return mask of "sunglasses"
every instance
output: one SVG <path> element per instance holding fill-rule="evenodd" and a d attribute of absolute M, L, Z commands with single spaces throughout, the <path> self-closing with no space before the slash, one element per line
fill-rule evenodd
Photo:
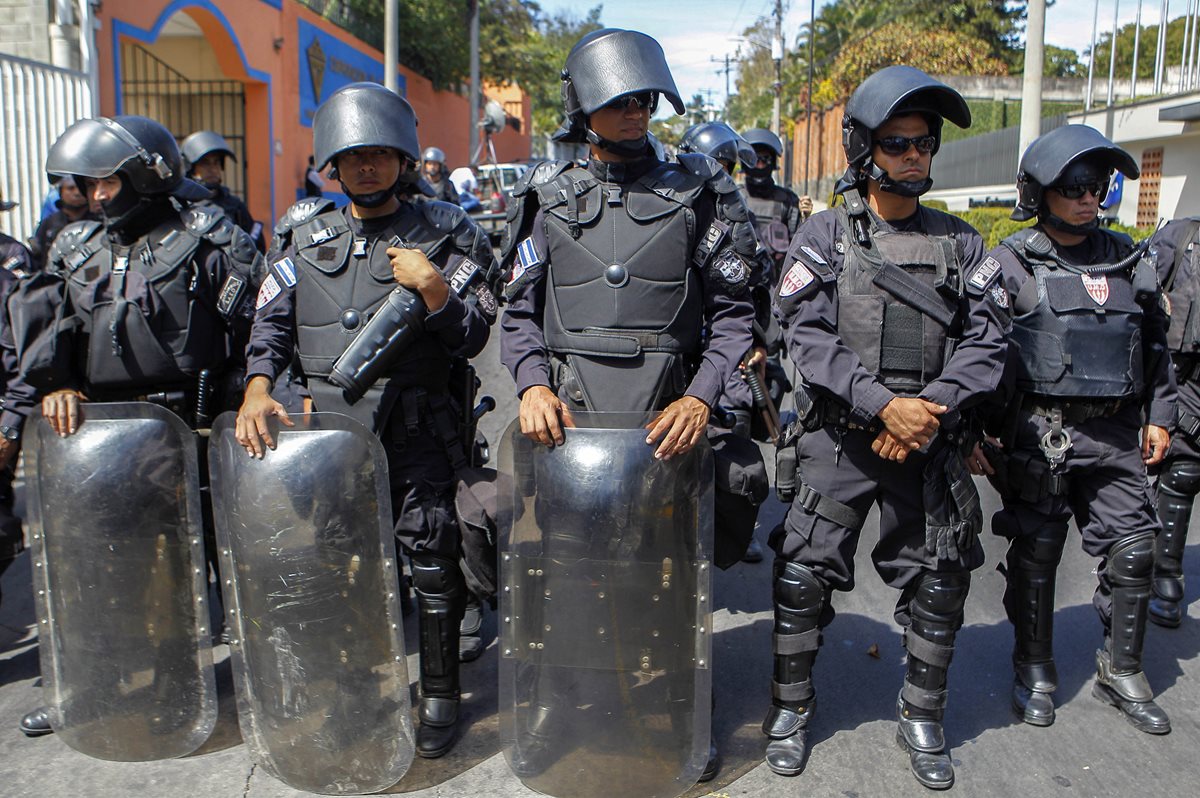
<path fill-rule="evenodd" d="M 1065 198 L 1073 200 L 1081 198 L 1086 191 L 1095 197 L 1101 197 L 1107 192 L 1108 186 L 1107 182 L 1097 182 L 1089 184 L 1064 187 L 1053 187 L 1055 191 Z"/>
<path fill-rule="evenodd" d="M 638 110 L 652 109 L 656 103 L 656 96 L 654 92 L 650 91 L 622 95 L 601 106 L 601 108 L 622 111 L 626 109 L 630 103 L 634 104 Z"/>
<path fill-rule="evenodd" d="M 927 135 L 914 137 L 892 136 L 884 137 L 876 140 L 875 145 L 879 147 L 881 151 L 890 156 L 898 156 L 907 153 L 910 147 L 915 147 L 920 154 L 931 154 L 937 145 L 937 138 L 933 135 Z"/>

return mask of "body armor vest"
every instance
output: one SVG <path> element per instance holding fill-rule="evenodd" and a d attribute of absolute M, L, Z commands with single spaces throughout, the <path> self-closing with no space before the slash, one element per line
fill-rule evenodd
<path fill-rule="evenodd" d="M 213 237 L 232 225 L 215 207 L 211 213 L 189 209 L 124 248 L 108 240 L 101 222 L 85 221 L 70 225 L 57 237 L 51 251 L 50 268 L 64 275 L 71 303 L 89 340 L 81 370 L 89 386 L 109 391 L 148 387 L 164 388 L 182 384 L 193 385 L 201 369 L 220 369 L 228 355 L 227 333 L 217 308 L 196 300 L 201 295 L 217 301 L 222 285 L 200 285 L 215 278 L 198 268 L 193 260 L 202 240 L 221 246 Z M 230 305 L 229 314 L 238 312 L 240 306 Z M 244 289 L 237 296 L 245 302 Z"/>
<path fill-rule="evenodd" d="M 747 188 L 745 193 L 746 203 L 756 219 L 756 229 L 760 241 L 772 254 L 777 261 L 782 259 L 790 245 L 791 233 L 787 226 L 787 192 L 779 186 L 772 186 L 771 197 L 759 197 L 751 194 Z"/>
<path fill-rule="evenodd" d="M 1140 395 L 1144 386 L 1144 362 L 1141 330 L 1143 309 L 1136 300 L 1129 270 L 1093 276 L 1064 269 L 1052 260 L 1035 258 L 1024 244 L 1032 235 L 1044 235 L 1034 228 L 1027 228 L 1001 242 L 1014 252 L 1032 276 L 1016 299 L 1009 351 L 1017 357 L 1016 387 L 1021 392 L 1056 398 L 1118 399 Z M 1114 263 L 1130 252 L 1129 245 L 1104 232 L 1109 242 L 1104 263 Z M 1025 297 L 1036 290 L 1036 304 Z"/>
<path fill-rule="evenodd" d="M 1172 353 L 1194 357 L 1200 355 L 1200 248 L 1197 244 L 1197 235 L 1200 231 L 1200 218 L 1194 218 L 1181 223 L 1185 227 L 1184 234 L 1177 243 L 1174 262 L 1169 266 L 1169 271 L 1162 288 L 1167 293 L 1169 313 L 1171 319 L 1168 331 L 1168 348 Z"/>
<path fill-rule="evenodd" d="M 681 395 L 687 384 L 685 357 L 700 353 L 703 306 L 700 274 L 691 257 L 696 245 L 695 215 L 691 207 L 705 187 L 704 180 L 676 164 L 664 164 L 630 183 L 605 183 L 583 168 L 573 167 L 537 188 L 549 250 L 543 330 L 549 352 L 569 365 L 567 394 L 590 409 L 602 411 L 650 411 Z M 564 381 L 551 376 L 558 388 Z"/>
<path fill-rule="evenodd" d="M 940 374 L 961 334 L 960 308 L 963 295 L 962 270 L 953 236 L 939 213 L 921 208 L 927 233 L 903 232 L 878 227 L 872 214 L 869 247 L 860 246 L 854 239 L 852 222 L 844 205 L 839 208 L 845 262 L 838 278 L 838 332 L 844 343 L 857 354 L 864 367 L 892 391 L 903 396 L 915 396 Z"/>
<path fill-rule="evenodd" d="M 431 224 L 417 204 L 405 203 L 386 230 L 357 238 L 341 210 L 332 209 L 332 202 L 307 200 L 306 205 L 319 211 L 291 229 L 291 242 L 297 258 L 297 281 L 308 281 L 313 288 L 295 293 L 297 347 L 303 371 L 309 378 L 308 387 L 319 410 L 349 414 L 377 432 L 384 427 L 393 406 L 404 389 L 421 387 L 431 394 L 445 394 L 451 370 L 451 356 L 435 335 L 421 334 L 393 361 L 384 376 L 369 389 L 363 399 L 351 406 L 328 379 L 334 364 L 397 285 L 386 252 L 396 237 L 419 249 L 438 265 L 452 243 L 450 235 Z"/>

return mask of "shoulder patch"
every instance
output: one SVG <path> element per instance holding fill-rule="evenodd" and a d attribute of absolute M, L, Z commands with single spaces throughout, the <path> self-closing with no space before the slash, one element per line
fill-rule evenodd
<path fill-rule="evenodd" d="M 281 289 L 275 278 L 274 272 L 263 281 L 257 297 L 255 309 L 260 310 L 280 295 Z"/>
<path fill-rule="evenodd" d="M 784 297 L 795 295 L 812 283 L 815 277 L 802 261 L 796 260 L 782 280 L 780 285 L 779 296 Z"/>
<path fill-rule="evenodd" d="M 284 257 L 273 264 L 273 268 L 283 282 L 287 287 L 294 287 L 297 283 L 295 266 L 290 257 Z"/>
<path fill-rule="evenodd" d="M 1001 269 L 1001 263 L 992 256 L 988 256 L 975 270 L 967 282 L 972 286 L 981 290 L 985 289 Z"/>
<path fill-rule="evenodd" d="M 988 289 L 988 293 L 999 308 L 1006 309 L 1009 307 L 1009 299 L 1008 292 L 1004 286 L 997 282 Z"/>
<path fill-rule="evenodd" d="M 513 284 L 528 270 L 542 263 L 542 256 L 538 249 L 536 241 L 530 236 L 523 240 L 517 247 L 517 253 L 508 282 Z"/>
<path fill-rule="evenodd" d="M 815 265 L 828 266 L 828 262 L 818 253 L 814 250 L 806 245 L 802 245 L 800 249 Z"/>

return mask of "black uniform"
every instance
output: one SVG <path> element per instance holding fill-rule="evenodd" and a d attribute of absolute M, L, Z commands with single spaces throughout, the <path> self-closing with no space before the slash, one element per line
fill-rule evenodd
<path fill-rule="evenodd" d="M 8 302 L 20 276 L 31 268 L 29 251 L 17 241 L 6 235 L 0 234 L 0 312 L 0 434 L 12 441 L 18 441 L 26 418 L 37 405 L 35 391 L 21 379 L 8 310 Z M 15 454 L 0 472 L 0 575 L 4 572 L 14 559 L 23 549 L 23 538 L 21 520 L 13 514 L 13 499 L 12 480 L 17 458 Z"/>
<path fill-rule="evenodd" d="M 776 278 L 790 243 L 802 222 L 798 194 L 769 180 L 765 182 L 747 180 L 745 187 L 748 207 L 755 216 L 759 239 L 771 254 L 776 266 Z"/>
<path fill-rule="evenodd" d="M 430 186 L 434 192 L 434 199 L 459 205 L 459 197 L 453 183 L 448 179 L 448 175 L 443 171 L 441 179 L 434 181 L 428 181 Z"/>
<path fill-rule="evenodd" d="M 34 267 L 40 270 L 46 267 L 49 252 L 54 240 L 62 229 L 73 222 L 65 212 L 60 209 L 46 217 L 40 222 L 30 242 L 30 250 L 32 254 Z M 81 220 L 91 220 L 98 221 L 99 217 L 86 211 Z"/>
<path fill-rule="evenodd" d="M 337 210 L 329 200 L 313 198 L 295 204 L 276 228 L 270 273 L 264 281 L 248 351 L 247 378 L 263 375 L 274 381 L 297 355 L 317 410 L 339 412 L 359 419 L 381 438 L 387 455 L 395 534 L 400 545 L 412 555 L 415 583 L 421 603 L 421 686 L 424 699 L 458 699 L 458 633 L 466 592 L 459 569 L 459 532 L 455 516 L 455 470 L 465 465 L 467 442 L 457 437 L 462 409 L 456 402 L 455 367 L 484 349 L 497 307 L 486 278 L 495 271 L 488 240 L 461 209 L 441 203 L 402 203 L 397 213 L 379 219 L 356 219 L 348 208 Z M 354 333 L 384 306 L 396 287 L 386 250 L 398 238 L 422 250 L 450 281 L 461 270 L 480 269 L 486 279 L 476 281 L 462 299 L 452 290 L 444 307 L 424 318 L 422 329 L 407 349 L 396 356 L 362 399 L 351 406 L 330 379 L 332 365 L 355 340 Z M 422 723 L 428 723 L 423 702 Z"/>
<path fill-rule="evenodd" d="M 1159 471 L 1156 486 L 1157 510 L 1162 526 L 1156 542 L 1153 587 L 1149 610 L 1149 618 L 1163 626 L 1174 627 L 1181 623 L 1183 615 L 1181 604 L 1184 598 L 1183 557 L 1195 496 L 1200 490 L 1200 266 L 1197 239 L 1200 232 L 1200 217 L 1171 221 L 1155 234 L 1151 246 L 1156 255 L 1159 276 L 1167 296 L 1167 311 L 1170 318 L 1168 344 L 1175 370 L 1178 389 L 1178 411 L 1169 451 Z"/>
<path fill-rule="evenodd" d="M 236 225 L 249 234 L 260 251 L 265 251 L 266 247 L 262 225 L 256 222 L 252 217 L 245 202 L 233 193 L 224 185 L 219 185 L 213 191 L 213 197 L 211 201 L 223 210 L 228 218 L 233 221 Z"/>
<path fill-rule="evenodd" d="M 753 306 L 748 294 L 754 241 L 740 255 L 726 232 L 725 202 L 744 210 L 733 183 L 716 162 L 702 155 L 685 155 L 679 163 L 663 163 L 652 157 L 624 164 L 591 161 L 586 168 L 550 161 L 530 170 L 515 189 L 503 264 L 510 276 L 506 293 L 510 302 L 502 321 L 501 359 L 513 375 L 519 395 L 533 385 L 549 386 L 569 407 L 608 411 L 660 410 L 683 395 L 694 396 L 713 408 L 750 344 Z M 717 467 L 717 565 L 727 567 L 738 561 L 750 538 L 758 506 L 768 493 L 764 467 L 739 454 L 743 445 L 723 431 L 709 429 L 717 458 L 726 449 L 740 465 Z M 564 187 L 574 185 L 581 195 L 568 199 Z M 638 368 L 624 367 L 636 356 Z"/>
<path fill-rule="evenodd" d="M 1003 453 L 993 453 L 998 472 L 993 479 L 1005 504 L 992 518 L 993 531 L 1009 539 L 1005 604 L 1015 632 L 1014 663 L 1017 675 L 1013 704 L 1029 723 L 1048 726 L 1053 720 L 1053 706 L 1036 699 L 1054 693 L 1057 681 L 1052 649 L 1055 574 L 1066 540 L 1069 518 L 1076 517 L 1086 553 L 1101 559 L 1093 602 L 1105 628 L 1106 645 L 1111 645 L 1111 666 L 1117 673 L 1136 674 L 1144 686 L 1140 665 L 1152 539 L 1159 530 L 1138 437 L 1144 423 L 1170 428 L 1175 418 L 1176 384 L 1166 352 L 1168 318 L 1160 301 L 1153 268 L 1138 278 L 1130 267 L 1106 273 L 1080 274 L 1079 268 L 1117 263 L 1133 249 L 1127 236 L 1094 229 L 1078 246 L 1055 246 L 1039 228 L 1028 228 L 1005 241 L 988 255 L 989 268 L 1000 271 L 1015 311 L 1009 359 L 1013 386 L 1001 424 L 992 428 L 1003 444 Z M 1071 270 L 1048 257 L 1037 256 L 1047 245 Z M 1138 692 L 1150 704 L 1149 687 Z"/>

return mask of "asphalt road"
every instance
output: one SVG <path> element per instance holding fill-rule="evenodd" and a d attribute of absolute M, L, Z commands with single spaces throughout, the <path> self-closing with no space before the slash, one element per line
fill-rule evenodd
<path fill-rule="evenodd" d="M 976 573 L 952 669 L 946 727 L 958 778 L 954 793 L 969 796 L 1059 796 L 1194 795 L 1198 776 L 1200 607 L 1193 600 L 1180 630 L 1149 629 L 1145 670 L 1175 728 L 1166 738 L 1144 735 L 1090 696 L 1095 650 L 1101 643 L 1101 627 L 1090 603 L 1095 562 L 1081 553 L 1074 533 L 1060 571 L 1056 621 L 1056 652 L 1060 678 L 1058 722 L 1051 728 L 1036 728 L 1018 723 L 1009 709 L 1011 633 L 1001 606 L 1002 578 L 994 568 L 1003 558 L 1003 541 L 986 536 L 987 563 Z M 773 775 L 761 762 L 764 740 L 759 727 L 769 702 L 771 665 L 770 562 L 740 565 L 716 575 L 714 631 L 715 734 L 723 752 L 724 767 L 715 781 L 691 791 L 689 796 L 772 796 L 787 794 L 849 798 L 929 795 L 908 773 L 907 757 L 894 745 L 894 707 L 904 668 L 900 631 L 891 618 L 897 594 L 881 584 L 868 562 L 877 518 L 866 523 L 858 556 L 858 588 L 834 598 L 838 618 L 828 630 L 814 673 L 820 702 L 811 733 L 812 753 L 805 773 L 791 780 Z M 197 754 L 175 760 L 146 763 L 104 762 L 76 753 L 53 736 L 28 740 L 16 730 L 20 716 L 41 702 L 37 642 L 28 555 L 23 555 L 3 577 L 0 611 L 0 796 L 197 796 L 265 798 L 300 795 L 253 765 L 239 735 L 227 649 L 217 648 L 220 718 L 216 732 Z M 490 613 L 484 629 L 491 643 L 481 660 L 464 666 L 464 731 L 454 752 L 439 761 L 416 760 L 405 778 L 389 792 L 425 796 L 513 797 L 535 795 L 510 774 L 499 749 L 495 619 Z M 495 343 L 477 360 L 486 388 L 500 403 L 482 426 L 493 442 L 515 414 L 511 380 L 499 365 Z M 757 536 L 761 542 L 787 509 L 772 497 L 762 509 Z M 1200 554 L 1193 545 L 1184 563 L 1191 585 L 1200 585 Z M 416 650 L 415 623 L 406 628 L 408 651 Z M 996 508 L 996 496 L 984 485 L 985 511 Z M 410 657 L 409 674 L 418 673 L 415 657 Z"/>

